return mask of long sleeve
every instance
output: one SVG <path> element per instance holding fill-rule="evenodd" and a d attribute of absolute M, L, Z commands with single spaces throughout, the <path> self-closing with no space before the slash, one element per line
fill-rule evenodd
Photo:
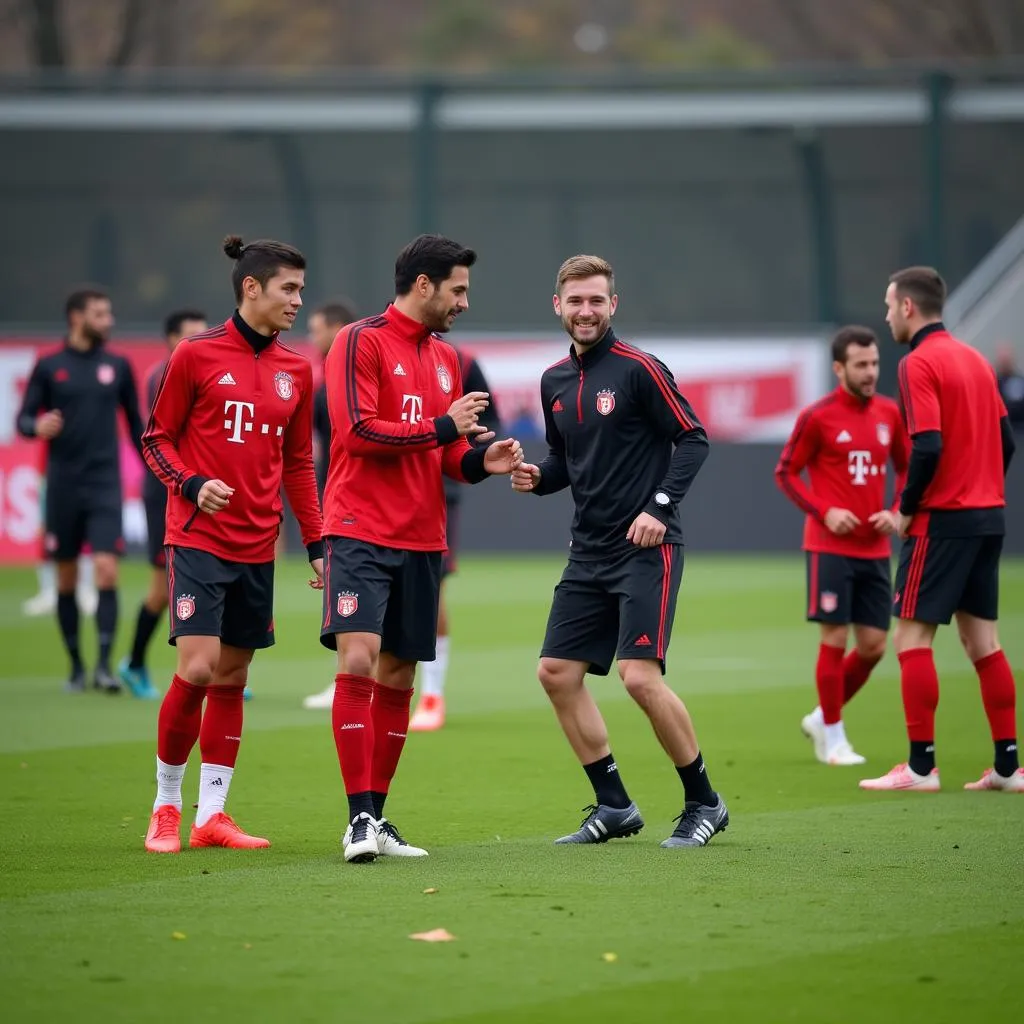
<path fill-rule="evenodd" d="M 197 501 L 199 491 L 208 478 L 202 477 L 184 463 L 177 448 L 178 441 L 195 397 L 195 387 L 192 372 L 190 345 L 186 343 L 177 346 L 168 362 L 153 405 L 148 426 L 142 438 L 142 454 L 147 464 L 156 476 L 175 494 L 181 494 L 193 502 Z"/>
<path fill-rule="evenodd" d="M 141 418 L 136 383 L 130 364 L 125 360 L 120 381 L 120 403 L 125 415 L 131 440 L 143 461 L 145 458 L 142 447 L 142 437 L 145 429 Z"/>
<path fill-rule="evenodd" d="M 303 542 L 311 560 L 323 556 L 322 536 L 323 526 L 312 454 L 313 416 L 313 398 L 312 373 L 310 369 L 300 385 L 300 399 L 284 433 L 282 449 L 283 461 L 282 479 L 289 503 L 299 524 Z"/>
<path fill-rule="evenodd" d="M 642 400 L 660 434 L 672 440 L 675 447 L 666 473 L 655 493 L 663 492 L 669 496 L 671 503 L 669 509 L 658 505 L 651 496 L 645 511 L 663 520 L 671 513 L 671 509 L 683 500 L 709 452 L 709 443 L 706 432 L 691 406 L 678 390 L 673 376 L 665 365 L 653 357 L 640 360 L 638 380 Z"/>
<path fill-rule="evenodd" d="M 378 415 L 378 407 L 380 363 L 371 341 L 362 337 L 365 326 L 358 325 L 353 329 L 345 329 L 328 354 L 325 367 L 329 414 L 333 429 L 344 437 L 345 448 L 353 455 L 397 456 L 430 450 L 454 442 L 459 436 L 454 421 L 446 415 L 431 419 L 420 419 L 411 408 L 409 419 L 398 422 L 381 419 Z"/>
<path fill-rule="evenodd" d="M 545 395 L 542 382 L 541 397 L 545 426 L 545 435 L 548 446 L 548 454 L 539 465 L 540 479 L 532 493 L 542 496 L 558 492 L 570 485 L 564 442 L 555 422 L 549 397 Z"/>
<path fill-rule="evenodd" d="M 926 430 L 914 433 L 906 482 L 901 494 L 899 508 L 902 515 L 914 515 L 918 510 L 926 490 L 932 481 L 938 468 L 943 446 L 941 431 L 937 430 Z"/>
<path fill-rule="evenodd" d="M 36 438 L 35 422 L 38 415 L 52 408 L 48 376 L 40 361 L 34 366 L 25 390 L 20 410 L 16 419 L 17 430 L 24 438 Z"/>
<path fill-rule="evenodd" d="M 1002 454 L 1003 452 L 1003 460 L 1004 476 L 1008 471 L 1016 449 L 1016 443 L 1013 432 L 1012 420 L 1008 414 L 1000 418 Z"/>
<path fill-rule="evenodd" d="M 898 511 L 902 493 L 906 485 L 910 456 L 910 440 L 901 419 L 897 417 L 893 425 L 893 438 L 890 456 L 895 472 L 893 493 L 894 497 L 891 511 Z"/>
<path fill-rule="evenodd" d="M 822 522 L 828 510 L 827 503 L 818 498 L 802 478 L 801 474 L 817 450 L 817 428 L 810 409 L 805 409 L 800 415 L 783 450 L 775 470 L 776 483 L 782 492 L 802 511 Z"/>

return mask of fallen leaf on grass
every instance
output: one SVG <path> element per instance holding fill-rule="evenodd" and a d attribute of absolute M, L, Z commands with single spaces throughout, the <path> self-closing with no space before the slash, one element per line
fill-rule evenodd
<path fill-rule="evenodd" d="M 601 955 L 601 959 L 606 962 L 611 963 L 617 961 L 618 955 L 614 952 L 606 952 Z"/>
<path fill-rule="evenodd" d="M 185 940 L 187 937 L 185 933 L 178 931 L 176 931 L 171 934 L 172 939 L 177 940 Z"/>
<path fill-rule="evenodd" d="M 439 890 L 435 887 L 431 887 L 423 890 L 423 894 L 436 894 Z"/>
<path fill-rule="evenodd" d="M 251 950 L 253 947 L 251 943 L 243 943 L 243 948 L 247 950 Z"/>
<path fill-rule="evenodd" d="M 445 929 L 441 928 L 437 928 L 432 930 L 420 933 L 411 934 L 409 938 L 415 940 L 434 943 L 435 942 L 446 942 L 455 941 L 456 937 Z"/>

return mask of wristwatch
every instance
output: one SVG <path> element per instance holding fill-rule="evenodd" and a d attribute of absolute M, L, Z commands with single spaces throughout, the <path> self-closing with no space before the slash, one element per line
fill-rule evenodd
<path fill-rule="evenodd" d="M 662 508 L 668 508 L 671 504 L 671 500 L 668 494 L 662 491 L 658 491 L 653 498 L 656 505 Z"/>

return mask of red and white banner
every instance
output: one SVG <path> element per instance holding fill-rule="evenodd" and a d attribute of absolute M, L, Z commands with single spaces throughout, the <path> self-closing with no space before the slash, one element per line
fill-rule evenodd
<path fill-rule="evenodd" d="M 657 338 L 629 339 L 659 357 L 671 370 L 680 388 L 714 439 L 729 441 L 783 443 L 801 408 L 821 396 L 828 387 L 828 350 L 824 338 Z M 4 339 L 0 344 L 0 564 L 33 563 L 40 557 L 42 443 L 17 436 L 15 421 L 26 381 L 37 358 L 59 346 L 59 340 Z M 523 340 L 521 336 L 459 336 L 453 340 L 477 357 L 493 391 L 504 423 L 522 434 L 543 437 L 538 380 L 546 367 L 566 356 L 569 347 L 563 335 L 545 340 Z M 122 439 L 122 474 L 125 504 L 125 535 L 129 543 L 143 543 L 145 526 L 140 497 L 144 468 L 127 437 Z M 114 341 L 109 348 L 126 356 L 132 364 L 145 416 L 144 384 L 151 370 L 167 356 L 164 344 L 150 337 Z"/>

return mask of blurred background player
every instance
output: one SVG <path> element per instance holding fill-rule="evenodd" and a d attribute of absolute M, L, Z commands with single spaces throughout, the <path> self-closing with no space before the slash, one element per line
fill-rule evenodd
<path fill-rule="evenodd" d="M 314 395 L 314 460 L 317 476 L 318 492 L 322 498 L 327 476 L 331 442 L 331 428 L 323 366 L 336 336 L 341 329 L 357 319 L 354 304 L 346 299 L 339 299 L 323 305 L 310 314 L 308 321 L 309 338 L 321 359 L 321 378 Z M 303 699 L 303 707 L 307 709 L 331 709 L 333 702 L 335 685 L 332 681 L 324 690 Z"/>
<path fill-rule="evenodd" d="M 164 540 L 167 488 L 148 467 L 143 479 L 143 498 L 146 516 L 148 557 L 152 569 L 148 591 L 139 609 L 130 654 L 123 659 L 118 667 L 119 678 L 135 697 L 142 699 L 156 699 L 161 694 L 153 685 L 146 664 L 146 653 L 151 638 L 168 603 Z M 205 332 L 207 325 L 205 314 L 193 309 L 184 309 L 171 313 L 164 322 L 164 335 L 170 353 L 183 338 Z M 166 365 L 166 359 L 150 371 L 145 387 L 147 414 L 151 414 L 157 393 Z"/>
<path fill-rule="evenodd" d="M 575 507 L 568 563 L 554 593 L 537 673 L 566 737 L 593 788 L 596 800 L 577 831 L 555 840 L 560 844 L 591 844 L 634 835 L 645 826 L 636 804 L 629 798 L 610 748 L 606 723 L 586 684 L 586 674 L 607 675 L 614 660 L 626 691 L 645 713 L 657 738 L 674 765 L 684 790 L 684 807 L 663 847 L 702 847 L 730 824 L 725 801 L 712 789 L 688 709 L 663 678 L 683 568 L 682 530 L 679 507 L 710 450 L 706 433 L 666 367 L 653 356 L 618 340 L 610 324 L 617 307 L 612 265 L 598 256 L 576 255 L 558 269 L 553 307 L 571 341 L 569 355 L 543 372 L 540 390 L 549 452 L 540 466 L 523 464 L 511 474 L 513 490 L 546 496 L 570 486 Z"/>
<path fill-rule="evenodd" d="M 981 353 L 951 336 L 942 322 L 946 293 L 945 280 L 931 267 L 911 267 L 892 274 L 885 295 L 888 322 L 894 341 L 911 349 L 898 366 L 901 403 L 912 445 L 907 480 L 900 499 L 897 526 L 903 542 L 896 574 L 894 608 L 898 620 L 893 641 L 900 663 L 902 697 L 910 748 L 909 758 L 879 778 L 861 780 L 861 789 L 937 792 L 941 787 L 935 752 L 935 716 L 939 698 L 939 684 L 932 647 L 938 626 L 956 618 L 959 638 L 976 671 L 994 746 L 994 764 L 965 789 L 1024 793 L 1024 772 L 1020 769 L 1017 745 L 1015 681 L 998 636 L 999 568 L 1005 530 L 1005 476 L 1016 447 L 1013 434 L 993 370 Z"/>
<path fill-rule="evenodd" d="M 460 506 L 463 484 L 445 476 L 444 480 L 447 511 L 446 529 L 447 549 L 442 560 L 442 583 L 439 602 L 438 627 L 435 659 L 420 664 L 421 695 L 409 724 L 410 731 L 436 731 L 445 723 L 445 703 L 444 692 L 449 659 L 449 623 L 445 597 L 446 581 L 456 571 L 459 534 Z M 489 405 L 479 414 L 478 423 L 486 429 L 483 438 L 498 436 L 502 428 L 497 405 L 486 378 L 477 360 L 456 347 L 465 392 L 480 392 L 489 394 Z"/>
<path fill-rule="evenodd" d="M 995 365 L 1000 393 L 1007 410 L 1009 421 L 1015 432 L 1024 432 L 1024 376 L 1018 368 L 1013 347 L 1007 344 L 1002 344 L 996 350 Z"/>
<path fill-rule="evenodd" d="M 896 401 L 876 393 L 879 370 L 879 351 L 876 334 L 864 326 L 843 327 L 832 341 L 833 370 L 839 382 L 835 390 L 801 412 L 774 473 L 780 489 L 806 514 L 803 547 L 807 558 L 808 620 L 820 623 L 820 643 L 816 671 L 819 705 L 801 721 L 802 732 L 813 741 L 816 759 L 828 765 L 859 765 L 866 760 L 854 751 L 845 734 L 841 708 L 861 689 L 884 653 L 891 614 L 891 536 L 895 530 L 895 506 L 886 509 L 885 496 L 888 462 L 895 468 L 895 503 L 906 479 L 909 445 Z M 855 648 L 847 656 L 845 652 L 851 622 L 854 627 Z M 805 469 L 811 481 L 809 486 L 800 478 Z"/>
<path fill-rule="evenodd" d="M 312 369 L 306 358 L 278 342 L 279 332 L 290 329 L 302 305 L 305 259 L 294 247 L 266 239 L 246 245 L 236 235 L 226 238 L 223 251 L 235 262 L 231 280 L 238 308 L 225 323 L 176 346 L 159 387 L 144 442 L 147 462 L 169 489 L 166 526 L 171 636 L 177 648 L 177 669 L 159 710 L 157 745 L 157 793 L 144 848 L 153 853 L 179 853 L 183 777 L 190 752 L 198 740 L 202 757 L 197 815 L 189 837 L 191 847 L 265 848 L 270 841 L 244 833 L 224 810 L 242 736 L 244 689 L 254 651 L 273 646 L 274 547 L 280 524 L 282 486 L 298 517 L 309 558 L 319 580 L 322 576 L 322 524 L 312 459 Z"/>
<path fill-rule="evenodd" d="M 79 610 L 76 596 L 78 559 L 86 542 L 91 547 L 97 588 L 96 624 L 100 643 L 93 683 L 96 688 L 118 693 L 122 686 L 111 671 L 110 656 L 117 628 L 118 556 L 123 552 L 122 505 L 118 411 L 123 409 L 132 441 L 141 454 L 142 426 L 135 382 L 128 360 L 103 348 L 114 322 L 110 297 L 95 288 L 73 291 L 66 302 L 67 336 L 62 351 L 44 356 L 36 364 L 29 379 L 17 425 L 22 435 L 47 441 L 45 547 L 57 565 L 57 618 L 72 667 L 66 690 L 77 693 L 85 689 L 86 675 L 79 645 Z"/>

